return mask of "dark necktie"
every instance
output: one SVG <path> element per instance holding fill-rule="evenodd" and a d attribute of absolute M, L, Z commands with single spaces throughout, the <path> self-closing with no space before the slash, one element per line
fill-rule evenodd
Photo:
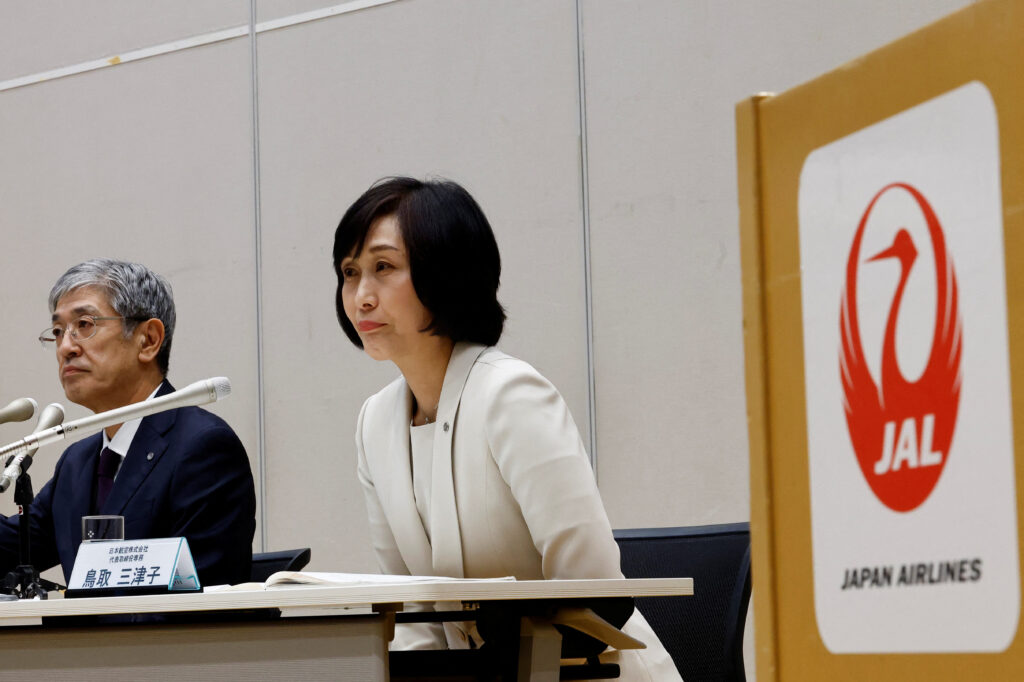
<path fill-rule="evenodd" d="M 96 502 L 95 511 L 99 512 L 108 498 L 114 482 L 114 477 L 119 467 L 122 456 L 108 448 L 104 448 L 101 453 L 97 473 Z"/>

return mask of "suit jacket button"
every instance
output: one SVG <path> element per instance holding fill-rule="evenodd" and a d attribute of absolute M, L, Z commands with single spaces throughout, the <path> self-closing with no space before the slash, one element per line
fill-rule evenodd
<path fill-rule="evenodd" d="M 450 427 L 448 422 L 445 422 L 443 426 L 443 430 L 444 432 L 448 432 Z"/>

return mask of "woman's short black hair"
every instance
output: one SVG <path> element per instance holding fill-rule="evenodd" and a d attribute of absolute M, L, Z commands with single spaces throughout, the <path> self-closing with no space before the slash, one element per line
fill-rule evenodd
<path fill-rule="evenodd" d="M 333 252 L 333 265 L 338 281 L 336 292 L 336 313 L 342 329 L 357 348 L 364 346 L 344 311 L 342 293 L 344 278 L 338 266 L 345 257 L 360 255 L 370 228 L 376 220 L 390 215 L 395 215 L 409 258 L 412 282 L 417 296 L 432 315 L 432 321 L 424 330 L 453 340 L 495 345 L 503 332 L 505 313 L 497 298 L 501 268 L 499 250 L 489 222 L 473 197 L 457 183 L 444 179 L 423 181 L 407 177 L 391 177 L 378 180 L 348 208 L 336 229 Z"/>

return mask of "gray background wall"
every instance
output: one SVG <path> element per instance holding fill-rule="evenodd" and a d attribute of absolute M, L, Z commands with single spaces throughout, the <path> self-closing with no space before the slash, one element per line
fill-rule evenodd
<path fill-rule="evenodd" d="M 374 571 L 354 465 L 353 424 L 362 400 L 396 374 L 350 347 L 335 320 L 330 252 L 334 226 L 346 206 L 377 177 L 390 174 L 441 175 L 461 181 L 480 201 L 496 230 L 505 265 L 501 297 L 510 315 L 502 347 L 534 364 L 560 387 L 591 450 L 606 507 L 615 527 L 703 524 L 746 520 L 749 515 L 733 120 L 734 102 L 758 91 L 787 89 L 970 3 L 966 0 L 645 0 L 397 0 L 355 11 L 323 0 L 223 0 L 202 3 L 42 0 L 0 5 L 0 227 L 4 235 L 0 288 L 4 293 L 0 402 L 22 395 L 63 402 L 53 360 L 33 339 L 47 321 L 46 293 L 57 276 L 73 263 L 100 255 L 143 261 L 172 280 L 180 313 L 170 376 L 179 385 L 217 374 L 232 378 L 234 395 L 213 408 L 237 429 L 249 452 L 261 491 L 256 550 L 311 545 L 314 570 Z M 125 63 L 26 85 L 13 80 L 116 55 Z M 60 452 L 41 451 L 33 471 L 40 487 Z M 238 26 L 238 37 L 192 47 L 186 41 Z M 183 40 L 157 56 L 129 62 L 131 51 Z M 336 7 L 334 15 L 297 24 L 296 14 Z M 2 426 L 10 441 L 30 429 Z M 271 30 L 264 22 L 280 19 L 291 25 Z"/>

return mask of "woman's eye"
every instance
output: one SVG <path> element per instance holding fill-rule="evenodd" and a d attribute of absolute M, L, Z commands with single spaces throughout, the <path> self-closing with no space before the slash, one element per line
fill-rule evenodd
<path fill-rule="evenodd" d="M 393 266 L 389 263 L 382 261 L 377 263 L 376 268 L 378 272 L 390 269 L 392 269 Z"/>
<path fill-rule="evenodd" d="M 345 279 L 350 279 L 356 275 L 355 269 L 350 267 L 346 267 L 341 270 L 342 274 Z"/>

